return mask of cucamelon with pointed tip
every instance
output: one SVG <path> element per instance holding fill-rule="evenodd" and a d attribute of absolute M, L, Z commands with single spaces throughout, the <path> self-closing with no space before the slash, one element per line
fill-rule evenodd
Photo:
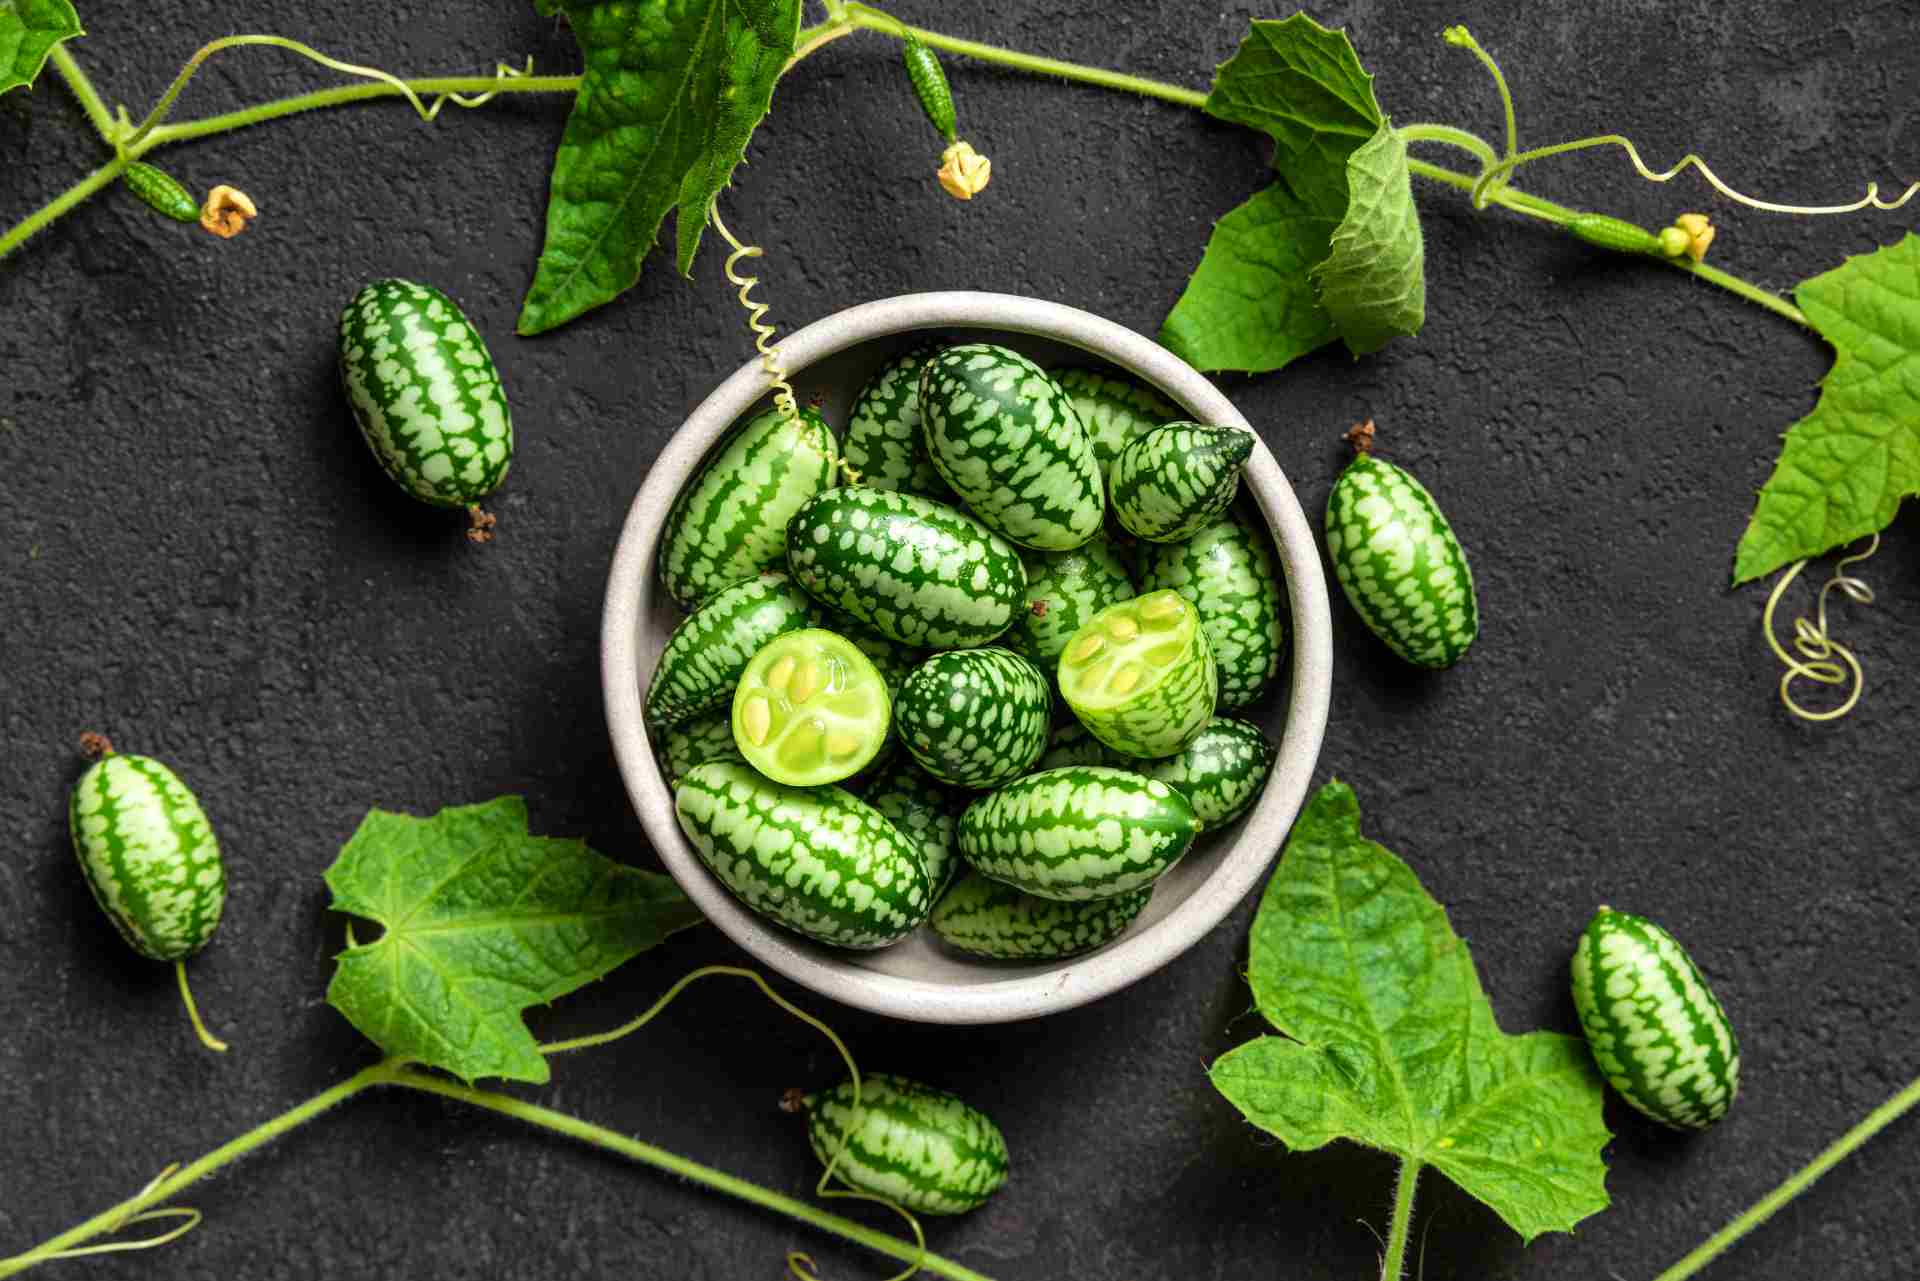
<path fill-rule="evenodd" d="M 828 1090 L 805 1096 L 800 1103 L 807 1117 L 809 1143 L 817 1158 L 853 1187 L 923 1214 L 958 1214 L 977 1208 L 1006 1182 L 1011 1167 L 1004 1136 L 987 1116 L 953 1095 L 899 1076 L 869 1072 L 860 1077 L 857 1111 L 853 1083 L 847 1080 Z"/>
<path fill-rule="evenodd" d="M 971 871 L 939 900 L 929 921 L 933 931 L 948 945 L 968 954 L 996 959 L 1062 959 L 1093 951 L 1118 937 L 1137 918 L 1153 894 L 1152 886 L 1109 898 L 1069 902 L 1039 897 Z"/>
<path fill-rule="evenodd" d="M 952 650 L 937 654 L 915 669 L 903 685 L 896 709 L 898 729 L 906 749 L 931 776 L 950 785 L 977 790 L 992 788 L 1027 771 L 1045 750 L 1052 707 L 1052 689 L 1044 674 L 1028 660 L 1002 647 Z"/>
<path fill-rule="evenodd" d="M 1740 1048 L 1725 1011 L 1691 958 L 1672 935 L 1649 919 L 1601 906 L 1582 933 L 1572 963 L 1572 1000 L 1601 1073 L 1628 1103 L 1653 1120 L 1677 1129 L 1704 1129 L 1724 1116 L 1739 1089 Z"/>
<path fill-rule="evenodd" d="M 733 584 L 708 598 L 677 626 L 664 647 L 646 692 L 645 711 L 650 726 L 667 727 L 727 703 L 753 655 L 778 635 L 814 626 L 819 607 L 782 572 L 766 572 Z"/>
<path fill-rule="evenodd" d="M 1133 440 L 1125 447 L 1109 472 L 1109 499 L 1120 525 L 1135 536 L 1152 542 L 1175 542 L 1190 536 L 1222 516 L 1237 494 L 1241 472 L 1253 449 L 1254 437 L 1247 431 L 1176 421 Z"/>
<path fill-rule="evenodd" d="M 956 831 L 961 855 L 975 870 L 1043 898 L 1073 901 L 1115 897 L 1151 885 L 1185 853 L 1202 825 L 1188 801 L 1169 785 L 1126 770 L 1084 765 L 1025 775 L 972 803 L 962 815 Z"/>
<path fill-rule="evenodd" d="M 1284 589 L 1264 531 L 1229 513 L 1178 544 L 1147 544 L 1139 581 L 1139 591 L 1175 590 L 1197 608 L 1217 667 L 1219 686 L 1218 711 L 1229 712 L 1261 698 L 1277 674 L 1285 651 Z"/>
<path fill-rule="evenodd" d="M 1243 720 L 1215 716 L 1186 748 L 1176 755 L 1162 759 L 1134 763 L 1141 773 L 1168 783 L 1187 798 L 1207 830 L 1223 826 L 1239 816 L 1259 797 L 1267 781 L 1275 749 L 1259 727 Z"/>

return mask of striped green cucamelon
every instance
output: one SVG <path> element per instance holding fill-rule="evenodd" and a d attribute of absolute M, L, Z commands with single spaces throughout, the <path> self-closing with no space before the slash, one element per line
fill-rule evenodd
<path fill-rule="evenodd" d="M 869 805 L 837 786 L 797 788 L 774 783 L 743 763 L 712 762 L 689 769 L 675 790 L 675 810 L 679 825 L 705 864 L 728 890 L 753 910 L 819 942 L 852 949 L 875 949 L 897 941 L 922 923 L 931 909 L 931 889 L 920 848 Z"/>
<path fill-rule="evenodd" d="M 913 671 L 902 688 L 895 712 L 899 734 L 910 755 L 934 778 L 954 786 L 978 790 L 992 788 L 1028 770 L 1046 748 L 1053 693 L 1046 676 L 1027 659 L 1000 647 L 950 650 L 933 656 Z"/>
<path fill-rule="evenodd" d="M 1241 472 L 1252 451 L 1254 438 L 1249 431 L 1176 421 L 1137 438 L 1126 446 L 1109 472 L 1109 498 L 1117 520 L 1130 534 L 1152 542 L 1175 542 L 1190 536 L 1222 516 L 1237 494 Z"/>
<path fill-rule="evenodd" d="M 808 500 L 838 482 L 838 449 L 831 429 L 815 409 L 802 408 L 796 416 L 786 416 L 776 407 L 757 415 L 732 430 L 694 479 L 679 492 L 666 518 L 658 560 L 659 580 L 675 601 L 688 608 L 729 585 L 767 569 L 778 568 L 785 553 L 789 518 Z"/>
<path fill-rule="evenodd" d="M 649 729 L 649 737 L 654 743 L 662 774 L 669 788 L 675 787 L 683 776 L 696 765 L 720 761 L 745 761 L 733 737 L 730 702 L 668 727 Z"/>
<path fill-rule="evenodd" d="M 1151 886 L 1113 897 L 1072 902 L 1041 898 L 971 871 L 938 901 L 929 922 L 936 934 L 951 947 L 969 954 L 996 959 L 1061 959 L 1092 951 L 1119 936 L 1143 910 L 1153 893 Z"/>
<path fill-rule="evenodd" d="M 921 422 L 918 395 L 920 377 L 933 346 L 914 348 L 890 360 L 861 388 L 851 409 L 843 452 L 844 460 L 859 484 L 889 490 L 910 492 L 945 502 L 952 493 L 928 457 Z"/>
<path fill-rule="evenodd" d="M 1011 1166 L 1003 1134 L 987 1116 L 952 1095 L 899 1076 L 869 1072 L 860 1077 L 857 1105 L 852 1080 L 800 1100 L 807 1117 L 809 1143 L 817 1158 L 851 1186 L 923 1214 L 958 1214 L 977 1208 L 1005 1183 Z"/>
<path fill-rule="evenodd" d="M 814 626 L 818 607 L 781 572 L 770 570 L 723 589 L 704 601 L 675 629 L 664 648 L 646 691 L 645 710 L 650 726 L 671 726 L 702 712 L 728 703 L 743 671 L 754 654 L 777 635 Z"/>
<path fill-rule="evenodd" d="M 197 1034 L 208 1048 L 224 1051 L 227 1047 L 207 1032 L 191 999 L 183 962 L 207 945 L 221 920 L 226 898 L 226 874 L 219 844 L 198 799 L 174 771 L 153 757 L 115 753 L 103 737 L 86 735 L 82 747 L 99 757 L 73 786 L 69 803 L 70 835 L 76 858 L 94 897 L 127 944 L 144 957 L 175 964 L 182 997 Z"/>
<path fill-rule="evenodd" d="M 1259 727 L 1243 720 L 1216 716 L 1182 752 L 1171 757 L 1135 764 L 1142 773 L 1168 783 L 1186 797 L 1207 829 L 1217 828 L 1235 819 L 1257 799 L 1266 784 L 1275 750 Z"/>
<path fill-rule="evenodd" d="M 1041 897 L 1071 901 L 1115 897 L 1151 885 L 1185 853 L 1202 826 L 1190 803 L 1168 784 L 1126 770 L 1076 765 L 1027 775 L 972 803 L 961 816 L 956 833 L 961 856 L 978 872 Z"/>
<path fill-rule="evenodd" d="M 792 578 L 815 598 L 903 644 L 925 649 L 984 645 L 1008 629 L 1025 594 L 1025 572 L 1013 547 L 980 523 L 946 505 L 920 496 L 858 486 L 828 490 L 801 506 L 787 529 L 787 556 Z"/>
<path fill-rule="evenodd" d="M 415 499 L 439 507 L 471 507 L 500 485 L 510 466 L 513 443 L 509 406 L 493 362 L 478 332 L 451 299 L 433 286 L 385 278 L 361 288 L 340 316 L 339 367 L 344 390 L 361 432 L 386 473 Z"/>
<path fill-rule="evenodd" d="M 196 223 L 200 216 L 200 204 L 177 179 L 163 170 L 144 162 L 135 161 L 128 164 L 121 178 L 132 193 L 155 212 L 180 223 Z"/>
<path fill-rule="evenodd" d="M 1326 528 L 1330 558 L 1343 592 L 1369 629 L 1406 662 L 1425 668 L 1444 668 L 1458 661 L 1473 643 L 1478 627 L 1477 600 L 1471 570 L 1449 523 L 1427 490 L 1406 470 L 1372 455 L 1373 430 L 1370 422 L 1348 433 L 1357 453 L 1334 483 L 1328 500 Z"/>
<path fill-rule="evenodd" d="M 1078 719 L 1070 717 L 1053 728 L 1046 750 L 1034 766 L 1036 771 L 1052 769 L 1069 765 L 1100 765 L 1121 768 L 1132 768 L 1147 763 L 1137 758 L 1125 757 L 1094 737 Z"/>
<path fill-rule="evenodd" d="M 1083 544 L 1100 529 L 1104 508 L 1104 486 L 1096 455 L 1066 395 L 1044 370 L 1021 354 L 995 344 L 975 343 L 941 349 L 928 360 L 921 379 L 920 404 L 928 452 L 937 470 L 982 523 L 1021 547 L 1061 551 Z"/>
<path fill-rule="evenodd" d="M 1269 547 L 1266 533 L 1231 513 L 1177 544 L 1147 545 L 1139 583 L 1141 592 L 1172 589 L 1193 603 L 1199 612 L 1219 674 L 1219 711 L 1226 712 L 1248 705 L 1263 695 L 1278 672 L 1285 651 L 1284 588 Z"/>
<path fill-rule="evenodd" d="M 1028 576 L 1025 602 L 1003 642 L 1051 674 L 1069 639 L 1093 614 L 1110 605 L 1134 596 L 1134 587 L 1125 566 L 1110 540 L 1102 532 L 1080 547 L 1060 552 L 1023 551 L 1020 555 Z"/>
<path fill-rule="evenodd" d="M 936 54 L 909 30 L 902 39 L 904 62 L 912 87 L 929 121 L 948 143 L 956 141 L 956 110 L 950 86 Z"/>
<path fill-rule="evenodd" d="M 881 775 L 865 793 L 863 799 L 891 821 L 897 830 L 919 843 L 936 903 L 958 870 L 960 862 L 954 840 L 954 826 L 968 794 L 939 783 L 910 760 L 902 759 Z"/>
<path fill-rule="evenodd" d="M 1679 1129 L 1704 1129 L 1724 1116 L 1738 1091 L 1740 1059 L 1738 1043 L 1725 1012 L 1692 959 L 1670 933 L 1648 919 L 1602 906 L 1584 930 L 1572 961 L 1573 1000 L 1595 1060 L 1606 1079 L 1632 1106 L 1657 1122 Z"/>
<path fill-rule="evenodd" d="M 1121 754 L 1156 759 L 1182 751 L 1202 730 L 1216 710 L 1218 682 L 1215 664 L 1197 609 L 1176 591 L 1164 590 L 1120 602 L 1095 614 L 1070 640 L 1057 665 L 1058 686 L 1069 709 L 1094 736 Z"/>
<path fill-rule="evenodd" d="M 1066 368 L 1053 371 L 1055 379 L 1068 396 L 1092 444 L 1104 477 L 1111 474 L 1112 465 L 1126 445 L 1133 439 L 1184 416 L 1180 410 L 1160 394 L 1124 377 L 1086 368 Z"/>
<path fill-rule="evenodd" d="M 1639 225 L 1613 216 L 1594 213 L 1579 213 L 1564 224 L 1570 233 L 1588 243 L 1618 252 L 1663 257 L 1667 256 L 1658 235 Z"/>

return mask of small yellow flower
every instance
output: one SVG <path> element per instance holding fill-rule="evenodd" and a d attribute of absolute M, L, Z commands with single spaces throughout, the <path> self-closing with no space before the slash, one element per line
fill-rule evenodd
<path fill-rule="evenodd" d="M 1696 263 L 1702 261 L 1716 234 L 1716 230 L 1706 215 L 1698 213 L 1685 213 L 1675 219 L 1674 227 L 1685 234 L 1688 239 L 1683 251 Z"/>
<path fill-rule="evenodd" d="M 969 200 L 988 185 L 991 175 L 991 162 L 965 141 L 959 141 L 948 147 L 942 155 L 943 164 L 937 175 L 941 186 L 953 197 L 960 200 Z"/>
<path fill-rule="evenodd" d="M 201 210 L 200 225 L 211 234 L 224 238 L 231 238 L 241 233 L 258 214 L 255 204 L 246 194 L 232 187 L 222 184 L 213 188 Z"/>

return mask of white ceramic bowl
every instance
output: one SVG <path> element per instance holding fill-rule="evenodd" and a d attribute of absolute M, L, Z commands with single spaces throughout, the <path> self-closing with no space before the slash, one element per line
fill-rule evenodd
<path fill-rule="evenodd" d="M 1277 691 L 1246 712 L 1280 743 L 1272 774 L 1258 805 L 1236 824 L 1205 836 L 1160 883 L 1147 909 L 1119 940 L 1090 955 L 1052 962 L 1011 963 L 974 960 L 945 949 L 924 929 L 887 950 L 856 952 L 826 948 L 763 919 L 737 901 L 707 870 L 676 824 L 671 793 L 659 770 L 643 719 L 643 696 L 655 663 L 680 614 L 659 586 L 653 569 L 664 519 L 676 494 L 728 427 L 767 402 L 765 373 L 757 359 L 742 366 L 696 408 L 653 464 L 631 508 L 613 562 L 605 605 L 602 647 L 605 711 L 625 784 L 646 832 L 668 869 L 711 921 L 760 962 L 801 985 L 848 1005 L 910 1020 L 960 1025 L 1013 1021 L 1068 1009 L 1120 989 L 1173 960 L 1224 918 L 1259 881 L 1273 860 L 1304 798 L 1320 750 L 1329 703 L 1331 647 L 1327 592 L 1315 538 L 1290 486 L 1264 444 L 1257 444 L 1245 472 L 1246 486 L 1273 533 L 1291 604 L 1289 664 Z M 792 382 L 804 399 L 819 396 L 828 420 L 843 426 L 853 395 L 879 365 L 908 345 L 938 338 L 1003 342 L 1042 362 L 1110 365 L 1155 386 L 1198 421 L 1248 428 L 1246 420 L 1206 378 L 1159 345 L 1112 322 L 1067 306 L 1015 296 L 973 292 L 937 292 L 902 296 L 856 306 L 800 329 L 778 345 Z"/>

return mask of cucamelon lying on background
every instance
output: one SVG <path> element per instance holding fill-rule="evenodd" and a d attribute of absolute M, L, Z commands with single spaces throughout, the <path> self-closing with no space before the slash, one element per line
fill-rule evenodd
<path fill-rule="evenodd" d="M 898 1076 L 867 1072 L 860 1077 L 857 1110 L 853 1082 L 845 1080 L 831 1089 L 802 1097 L 799 1104 L 807 1117 L 809 1143 L 817 1158 L 853 1187 L 923 1214 L 958 1214 L 977 1208 L 1005 1183 L 1011 1167 L 1004 1137 L 990 1119 L 955 1096 Z"/>

